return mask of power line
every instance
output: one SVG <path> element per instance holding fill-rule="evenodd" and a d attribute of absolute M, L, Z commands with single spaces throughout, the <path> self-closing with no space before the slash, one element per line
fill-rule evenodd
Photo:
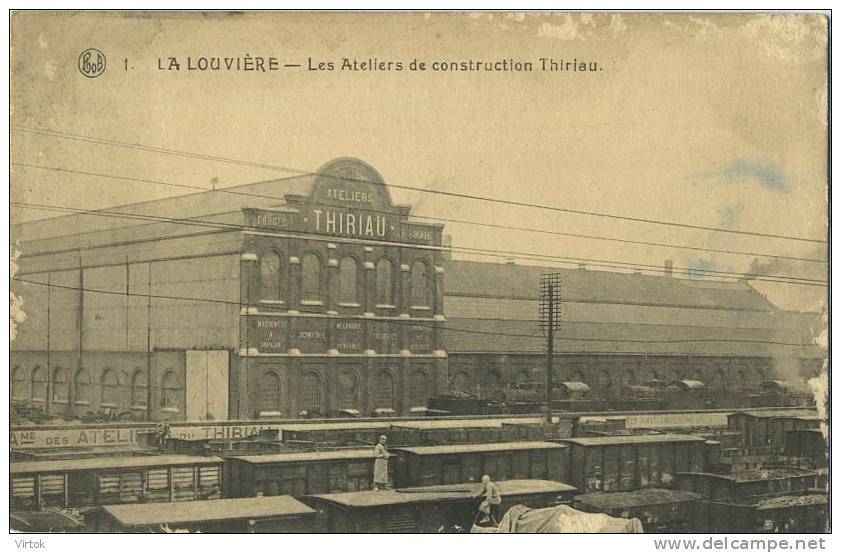
<path fill-rule="evenodd" d="M 657 265 L 608 260 L 554 256 L 546 254 L 525 254 L 521 252 L 452 246 L 426 246 L 430 249 L 448 250 L 482 256 L 499 257 L 512 257 L 543 262 L 552 261 L 563 264 L 574 265 L 583 263 L 597 267 L 616 269 L 629 269 L 660 273 L 664 269 Z M 41 210 L 87 214 L 97 216 L 199 226 L 232 230 L 256 230 L 243 224 L 212 222 L 119 212 L 104 210 L 91 210 L 44 204 L 37 204 L 22 202 L 10 202 L 15 206 Z M 824 286 L 828 282 L 817 279 L 786 275 L 751 273 L 750 278 L 755 281 L 815 286 Z M 746 274 L 697 268 L 672 267 L 673 272 L 686 275 L 710 275 L 725 278 L 744 278 Z M 325 238 L 322 235 L 300 231 L 289 231 L 293 236 Z"/>
<path fill-rule="evenodd" d="M 53 283 L 40 282 L 12 276 L 12 280 L 23 283 L 69 290 L 120 296 L 124 297 L 129 296 L 146 298 L 182 301 L 203 302 L 236 306 L 241 308 L 251 306 L 248 303 L 230 300 L 136 293 L 121 291 L 99 290 Z M 598 338 L 588 338 L 556 337 L 557 340 L 585 342 L 606 342 L 654 344 L 710 342 L 723 343 L 742 343 L 808 347 L 814 346 L 814 343 L 796 343 L 771 340 L 739 339 L 701 339 L 645 340 Z M 447 332 L 451 331 L 472 334 L 502 337 L 517 337 L 535 339 L 543 339 L 542 333 L 532 334 L 505 333 L 453 327 L 448 324 L 443 328 Z M 424 321 L 397 319 L 388 321 L 388 324 L 417 324 Z M 344 318 L 370 320 L 363 315 L 345 315 Z M 316 311 L 300 310 L 301 313 L 324 315 Z"/>
<path fill-rule="evenodd" d="M 355 178 L 343 177 L 344 180 L 379 185 L 385 185 L 393 188 L 479 201 L 581 215 L 665 226 L 780 239 L 822 244 L 828 241 L 795 236 L 730 229 L 726 228 L 675 222 L 584 210 L 579 210 L 549 205 L 478 196 L 469 194 L 371 181 Z M 45 135 L 54 137 L 152 152 L 211 161 L 221 162 L 302 175 L 316 175 L 334 176 L 317 172 L 298 169 L 272 164 L 258 163 L 173 149 L 150 146 L 140 144 L 75 134 L 67 132 L 18 126 L 12 128 L 18 131 Z"/>
<path fill-rule="evenodd" d="M 563 232 L 527 227 L 523 227 L 467 220 L 439 217 L 416 213 L 412 213 L 411 217 L 433 221 L 445 222 L 492 228 L 570 237 L 658 247 L 674 249 L 682 249 L 712 253 L 761 257 L 819 263 L 827 263 L 826 259 L 807 258 L 774 254 L 708 248 L 679 244 L 644 241 L 575 233 Z M 256 198 L 284 201 L 285 196 L 279 196 L 246 192 L 229 189 L 211 189 L 201 186 L 176 183 L 165 181 L 83 171 L 18 162 L 12 162 L 11 165 L 42 170 L 121 180 L 174 187 L 209 192 L 217 192 Z M 358 208 L 362 212 L 393 215 L 392 212 L 367 208 Z M 300 199 L 298 203 L 313 205 L 321 205 L 316 202 Z"/>

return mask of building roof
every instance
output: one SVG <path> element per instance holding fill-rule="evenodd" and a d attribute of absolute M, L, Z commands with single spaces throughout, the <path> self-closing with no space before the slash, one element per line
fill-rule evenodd
<path fill-rule="evenodd" d="M 470 500 L 480 492 L 482 483 L 466 483 L 388 490 L 351 492 L 315 495 L 311 497 L 347 508 L 367 508 L 451 500 Z M 532 494 L 562 493 L 576 490 L 576 488 L 565 483 L 542 480 L 510 480 L 496 482 L 502 496 L 518 496 Z"/>
<path fill-rule="evenodd" d="M 566 438 L 561 439 L 565 443 L 571 443 L 584 446 L 604 446 L 621 445 L 642 444 L 663 443 L 686 442 L 705 442 L 704 438 L 696 436 L 679 434 L 652 434 L 648 435 L 632 435 Z"/>
<path fill-rule="evenodd" d="M 366 460 L 374 458 L 373 447 L 364 449 L 353 449 L 283 453 L 264 455 L 254 455 L 230 457 L 230 459 L 235 459 L 246 463 L 255 464 L 271 464 L 290 463 L 361 459 Z"/>
<path fill-rule="evenodd" d="M 703 495 L 687 491 L 654 488 L 625 492 L 598 492 L 577 496 L 575 500 L 592 506 L 601 509 L 628 508 L 633 507 L 701 500 Z"/>
<path fill-rule="evenodd" d="M 447 288 L 444 294 L 482 297 L 536 299 L 541 275 L 550 272 L 560 273 L 563 286 L 563 302 L 585 301 L 605 303 L 616 302 L 627 304 L 670 306 L 674 307 L 735 309 L 770 312 L 777 309 L 746 282 L 719 282 L 685 279 L 666 276 L 646 275 L 608 271 L 573 269 L 454 260 L 450 260 L 445 264 Z"/>
<path fill-rule="evenodd" d="M 580 352 L 719 355 L 761 357 L 821 357 L 825 355 L 812 342 L 811 327 L 802 322 L 809 318 L 780 318 L 780 312 L 747 282 L 725 282 L 603 271 L 452 260 L 445 262 L 446 281 L 444 305 L 447 318 L 446 349 L 451 352 L 543 352 L 546 340 L 536 320 L 539 283 L 542 273 L 553 272 L 561 273 L 564 321 L 556 335 L 556 353 Z"/>
<path fill-rule="evenodd" d="M 203 523 L 230 520 L 272 518 L 308 515 L 314 514 L 316 511 L 288 495 L 266 497 L 222 499 L 184 502 L 150 503 L 109 505 L 100 508 L 123 526 L 133 527 L 163 524 Z"/>
<path fill-rule="evenodd" d="M 773 480 L 781 480 L 793 477 L 809 477 L 817 474 L 817 471 L 802 468 L 783 466 L 781 467 L 774 467 L 725 473 L 687 472 L 679 474 L 685 475 L 723 480 L 739 483 Z"/>
<path fill-rule="evenodd" d="M 434 446 L 403 447 L 399 448 L 395 448 L 395 451 L 401 451 L 417 455 L 438 455 L 472 453 L 485 453 L 526 450 L 551 449 L 565 449 L 567 445 L 551 442 L 527 441 L 525 442 L 487 443 L 467 444 L 458 444 Z"/>
<path fill-rule="evenodd" d="M 43 461 L 34 461 L 14 462 L 10 463 L 10 474 L 25 474 L 55 472 L 63 472 L 85 470 L 174 466 L 206 464 L 223 464 L 223 458 L 212 456 L 169 455 L 151 455 L 149 456 L 115 457 L 104 457 L 81 459 L 74 459 Z"/>

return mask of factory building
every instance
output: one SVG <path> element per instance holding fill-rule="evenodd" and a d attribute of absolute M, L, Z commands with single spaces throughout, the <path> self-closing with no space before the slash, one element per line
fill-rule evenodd
<path fill-rule="evenodd" d="M 345 158 L 332 161 L 312 174 L 112 208 L 100 213 L 81 213 L 18 224 L 11 231 L 21 255 L 11 291 L 20 299 L 25 319 L 17 325 L 10 370 L 12 401 L 71 418 L 107 411 L 155 420 L 219 420 L 232 418 L 408 414 L 431 398 L 455 390 L 485 395 L 503 387 L 542 379 L 544 339 L 536 325 L 539 274 L 557 269 L 451 260 L 441 226 L 411 219 L 411 207 L 394 204 L 379 172 L 362 161 Z M 771 377 L 780 358 L 800 367 L 820 357 L 813 348 L 774 345 L 774 341 L 809 341 L 804 323 L 793 325 L 747 283 L 722 283 L 578 269 L 562 270 L 564 326 L 559 335 L 557 369 L 560 379 L 582 381 L 608 395 L 623 383 L 658 378 L 697 378 L 716 386 L 746 385 Z"/>

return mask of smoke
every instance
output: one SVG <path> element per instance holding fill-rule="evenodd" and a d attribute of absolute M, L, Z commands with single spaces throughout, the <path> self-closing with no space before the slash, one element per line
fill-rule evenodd
<path fill-rule="evenodd" d="M 821 422 L 820 429 L 825 440 L 828 440 L 828 427 L 829 421 L 828 414 L 829 392 L 829 379 L 828 370 L 829 366 L 828 351 L 828 311 L 824 309 L 821 316 L 823 327 L 821 331 L 813 341 L 819 347 L 825 355 L 820 374 L 817 376 L 808 380 L 809 387 L 811 388 Z"/>
<path fill-rule="evenodd" d="M 17 325 L 26 321 L 27 316 L 23 309 L 23 299 L 16 294 L 10 291 L 10 343 L 16 339 Z M 19 270 L 17 260 L 22 253 L 19 247 L 19 241 L 15 240 L 10 246 L 10 279 L 13 279 Z"/>

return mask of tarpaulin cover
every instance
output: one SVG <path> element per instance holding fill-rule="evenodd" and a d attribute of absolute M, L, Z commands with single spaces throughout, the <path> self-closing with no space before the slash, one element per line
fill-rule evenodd
<path fill-rule="evenodd" d="M 631 519 L 617 518 L 601 513 L 586 513 L 564 505 L 554 507 L 538 509 L 530 509 L 522 505 L 516 505 L 508 510 L 496 531 L 498 533 L 643 533 L 643 528 L 639 519 L 635 518 Z"/>

